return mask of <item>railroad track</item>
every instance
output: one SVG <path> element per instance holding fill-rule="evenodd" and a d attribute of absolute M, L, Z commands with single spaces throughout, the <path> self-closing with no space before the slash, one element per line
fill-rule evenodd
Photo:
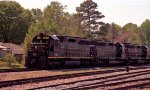
<path fill-rule="evenodd" d="M 65 85 L 67 87 L 67 85 L 70 86 L 76 86 L 76 87 L 66 88 L 61 90 L 83 90 L 81 89 L 85 90 L 91 88 L 91 89 L 100 87 L 113 86 L 125 83 L 135 82 L 139 80 L 132 80 L 120 82 L 117 82 L 118 80 L 122 80 L 128 78 L 130 78 L 146 74 L 150 74 L 150 70 L 144 70 L 146 71 L 141 71 L 126 73 L 113 75 L 109 76 L 105 76 L 96 78 L 90 78 L 88 79 L 75 81 L 66 83 L 51 85 L 45 87 L 41 87 L 30 89 L 31 90 L 37 89 L 48 88 L 52 88 L 53 90 L 53 87 L 57 87 L 60 86 L 58 87 Z M 95 83 L 85 84 L 85 85 L 81 83 L 86 82 L 90 82 L 91 80 L 91 82 L 95 81 L 99 81 Z M 120 90 L 124 89 L 124 87 L 122 88 L 118 87 L 120 88 L 113 89 L 111 90 L 116 90 L 116 89 Z M 147 79 L 138 79 L 142 81 L 143 80 L 150 80 L 150 78 L 145 78 Z M 77 86 L 73 84 L 77 84 L 80 83 L 82 84 L 78 86 Z M 108 83 L 106 82 L 111 82 L 109 81 L 113 82 L 114 83 Z M 115 82 L 112 81 L 117 81 Z M 104 84 L 105 83 L 107 84 Z"/>
<path fill-rule="evenodd" d="M 38 69 L 34 69 L 22 68 L 19 68 L 15 69 L 0 69 L 0 73 L 15 72 L 22 72 L 35 71 L 40 71 Z"/>
<path fill-rule="evenodd" d="M 37 71 L 41 70 L 43 69 L 36 69 L 26 68 L 18 68 L 14 69 L 0 69 L 0 73 L 14 72 L 24 72 L 33 71 Z M 130 68 L 133 69 L 142 69 L 143 68 L 143 69 L 147 67 L 137 67 L 139 68 Z M 54 69 L 55 68 L 51 69 L 48 69 L 49 70 L 61 70 L 59 68 L 57 69 L 58 68 Z M 63 70 L 68 69 L 70 68 L 65 67 Z M 71 69 L 76 69 L 76 67 L 72 68 Z M 46 70 L 47 69 L 44 69 L 42 70 Z M 89 68 L 88 66 L 87 68 Z M 79 67 L 78 68 L 79 70 Z M 92 68 L 92 67 L 91 66 L 91 68 Z"/>
<path fill-rule="evenodd" d="M 74 87 L 62 89 L 63 90 L 83 90 L 81 89 L 85 90 L 90 88 L 95 89 L 93 88 L 105 87 L 109 87 L 118 86 L 122 84 L 129 83 L 137 82 L 140 81 L 144 81 L 149 80 L 149 82 L 146 83 L 139 84 L 142 85 L 148 85 L 148 83 L 150 84 L 150 78 L 150 77 L 146 78 L 144 78 L 133 80 L 126 80 L 124 79 L 129 79 L 134 77 L 143 75 L 148 74 L 150 74 L 150 70 L 147 70 L 145 71 L 132 72 L 130 73 L 124 74 L 120 74 L 109 76 L 97 78 L 95 78 L 79 81 L 67 83 L 62 84 L 58 85 L 48 86 L 51 87 L 56 87 L 62 85 L 67 85 L 74 84 L 80 82 L 87 82 L 89 81 L 100 80 L 97 82 L 84 85 L 82 85 Z M 132 86 L 119 87 L 113 88 L 109 88 L 107 89 L 114 90 L 126 90 L 128 87 L 128 89 L 139 85 L 130 85 Z M 41 89 L 44 87 L 40 87 L 38 88 L 33 88 L 36 89 Z M 121 81 L 122 80 L 124 81 Z"/>
<path fill-rule="evenodd" d="M 95 75 L 99 75 L 107 73 L 111 73 L 109 74 L 116 72 L 121 72 L 125 70 L 126 69 L 112 69 L 114 70 L 99 71 L 89 72 L 79 73 L 71 74 L 61 75 L 51 76 L 41 77 L 35 78 L 21 79 L 17 80 L 3 81 L 0 82 L 0 88 L 4 87 L 8 87 L 12 86 L 25 84 L 32 83 L 36 83 L 41 82 L 50 81 L 58 79 L 60 80 L 61 79 L 68 79 L 78 77 L 88 76 L 92 75 L 90 76 Z M 134 68 L 131 68 L 131 70 L 144 69 L 149 68 L 147 67 L 138 67 Z M 122 76 L 125 74 L 120 74 L 118 75 L 113 76 L 113 77 Z M 108 78 L 112 78 L 112 76 L 107 76 L 109 77 L 103 77 L 103 79 Z M 132 74 L 137 74 L 140 72 L 132 72 L 134 73 L 129 73 Z M 142 71 L 139 73 L 145 73 L 145 71 L 142 72 Z M 99 78 L 95 78 L 95 80 L 98 79 Z M 90 80 L 94 80 L 94 79 L 88 79 Z M 146 72 L 150 72 L 149 70 Z M 75 82 L 74 82 L 72 83 L 77 83 Z"/>
<path fill-rule="evenodd" d="M 0 89 L 2 87 L 6 87 L 15 85 L 19 85 L 24 84 L 38 82 L 47 81 L 59 79 L 71 78 L 83 76 L 88 76 L 98 74 L 109 73 L 122 71 L 124 69 L 118 69 L 116 70 L 99 71 L 93 72 L 79 73 L 74 74 L 60 75 L 53 76 L 41 77 L 36 78 L 22 79 L 16 80 L 4 81 L 0 82 Z"/>

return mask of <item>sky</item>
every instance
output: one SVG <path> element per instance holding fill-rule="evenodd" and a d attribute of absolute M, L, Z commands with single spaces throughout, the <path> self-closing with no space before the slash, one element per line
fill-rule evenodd
<path fill-rule="evenodd" d="M 105 18 L 101 19 L 103 22 L 107 23 L 111 23 L 113 22 L 122 26 L 130 22 L 138 25 L 139 27 L 143 21 L 144 22 L 146 19 L 150 19 L 150 0 L 92 0 L 98 4 L 98 11 L 102 12 L 103 15 L 105 15 Z M 70 13 L 75 13 L 76 11 L 76 7 L 80 6 L 80 5 L 84 0 L 14 0 L 12 1 L 16 1 L 21 4 L 21 6 L 27 9 L 38 8 L 42 9 L 42 10 L 52 1 L 57 1 L 61 3 L 63 5 L 67 5 L 67 8 L 64 10 Z"/>

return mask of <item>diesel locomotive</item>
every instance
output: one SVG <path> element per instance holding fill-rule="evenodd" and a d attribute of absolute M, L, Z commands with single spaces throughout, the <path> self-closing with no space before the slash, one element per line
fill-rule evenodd
<path fill-rule="evenodd" d="M 28 49 L 26 57 L 26 67 L 30 68 L 34 68 L 61 67 L 65 65 L 89 65 L 96 66 L 113 65 L 117 64 L 122 65 L 131 65 L 135 64 L 136 65 L 141 63 L 144 64 L 148 64 L 150 61 L 150 57 L 148 49 L 148 47 L 141 45 L 125 43 L 121 43 L 117 42 L 116 43 L 112 42 L 108 42 L 99 40 L 92 40 L 83 38 L 66 36 L 47 35 L 42 33 L 40 33 L 34 37 L 30 46 Z"/>

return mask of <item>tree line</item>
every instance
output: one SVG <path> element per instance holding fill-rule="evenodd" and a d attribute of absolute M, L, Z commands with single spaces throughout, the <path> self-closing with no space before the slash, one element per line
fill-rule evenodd
<path fill-rule="evenodd" d="M 97 9 L 98 7 L 97 3 L 92 1 L 93 0 L 87 0 L 83 1 L 80 5 L 76 7 L 76 13 L 71 14 L 67 12 L 64 11 L 67 7 L 56 1 L 53 1 L 42 10 L 38 8 L 34 8 L 30 10 L 23 8 L 18 2 L 14 1 L 8 1 L 4 0 L 6 1 L 0 1 L 0 41 L 3 42 L 8 43 L 23 44 L 26 50 L 31 41 L 34 36 L 41 32 L 48 34 L 52 34 L 70 36 L 81 37 L 100 40 L 98 39 L 101 39 L 107 41 L 118 41 L 126 43 L 129 43 L 142 44 L 150 46 L 150 20 L 148 19 L 147 19 L 139 26 L 133 23 L 128 23 L 122 27 L 118 24 L 112 23 L 103 22 L 102 19 L 106 17 Z"/>

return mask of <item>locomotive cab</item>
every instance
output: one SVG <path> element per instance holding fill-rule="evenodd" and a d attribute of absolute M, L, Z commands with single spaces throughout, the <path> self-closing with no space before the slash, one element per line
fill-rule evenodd
<path fill-rule="evenodd" d="M 50 40 L 49 49 L 49 58 L 56 57 L 60 56 L 59 55 L 60 41 L 58 37 L 54 35 L 52 36 L 50 36 Z"/>
<path fill-rule="evenodd" d="M 117 59 L 121 59 L 123 51 L 123 47 L 121 43 L 117 42 L 115 45 L 116 49 L 116 57 Z"/>

